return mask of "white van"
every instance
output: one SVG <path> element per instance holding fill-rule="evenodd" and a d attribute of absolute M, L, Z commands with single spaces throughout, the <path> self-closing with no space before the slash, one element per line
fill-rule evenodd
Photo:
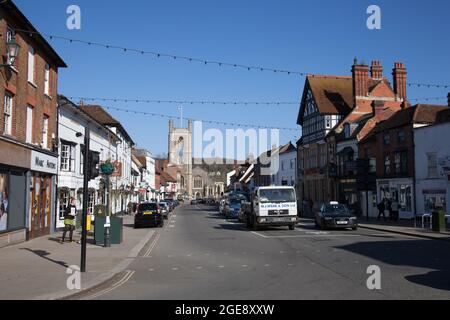
<path fill-rule="evenodd" d="M 246 224 L 249 229 L 257 230 L 263 226 L 288 226 L 290 230 L 294 230 L 295 226 L 298 222 L 297 202 L 295 189 L 293 187 L 277 186 L 272 186 L 268 187 L 258 187 L 252 195 L 250 202 L 243 203 L 243 209 L 245 212 L 245 220 Z"/>

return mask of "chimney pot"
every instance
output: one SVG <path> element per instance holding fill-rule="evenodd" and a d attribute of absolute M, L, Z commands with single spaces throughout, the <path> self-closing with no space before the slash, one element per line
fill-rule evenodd
<path fill-rule="evenodd" d="M 407 84 L 407 74 L 406 69 L 404 64 L 400 62 L 396 62 L 394 65 L 393 74 L 392 72 L 394 84 L 394 91 L 398 99 L 402 99 L 405 100 L 407 96 L 406 86 Z"/>
<path fill-rule="evenodd" d="M 374 79 L 382 79 L 383 77 L 383 68 L 380 61 L 378 60 L 374 60 L 373 62 L 372 60 L 371 73 L 371 77 Z"/>
<path fill-rule="evenodd" d="M 363 65 L 359 64 L 361 65 L 355 65 L 352 67 L 352 71 L 353 83 L 354 94 L 356 97 L 360 96 L 364 96 L 364 97 L 368 95 L 368 87 L 369 73 L 369 69 L 367 65 Z"/>

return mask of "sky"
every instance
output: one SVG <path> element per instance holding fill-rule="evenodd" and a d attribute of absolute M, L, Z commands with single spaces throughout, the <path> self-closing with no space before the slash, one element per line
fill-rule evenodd
<path fill-rule="evenodd" d="M 70 38 L 191 57 L 319 74 L 350 76 L 354 57 L 369 64 L 374 59 L 380 60 L 384 68 L 384 75 L 390 79 L 394 61 L 404 62 L 408 71 L 408 82 L 450 84 L 450 26 L 448 19 L 450 4 L 449 0 L 341 1 L 321 0 L 309 1 L 205 0 L 197 1 L 175 0 L 170 1 L 136 0 L 121 1 L 99 0 L 13 0 L 16 4 L 41 33 L 64 36 Z M 280 131 L 281 144 L 300 138 L 301 131 L 296 121 L 305 78 L 300 76 L 206 65 L 184 61 L 101 48 L 54 39 L 49 41 L 69 67 L 60 71 L 58 87 L 59 93 L 71 97 L 93 97 L 164 100 L 255 101 L 280 101 L 299 102 L 294 105 L 270 106 L 253 106 L 183 105 L 184 117 L 227 122 L 294 128 L 298 131 Z M 139 147 L 146 148 L 155 155 L 167 153 L 168 119 L 110 111 L 113 116 L 122 123 Z M 178 104 L 107 102 L 102 104 L 116 107 L 179 116 Z M 447 88 L 410 87 L 408 91 L 408 98 L 443 97 L 433 103 L 446 104 Z M 65 24 L 69 16 L 66 12 L 69 5 L 78 5 L 81 10 L 81 30 L 69 30 Z M 367 29 L 367 8 L 375 3 L 381 10 L 381 30 Z M 217 128 L 223 130 L 232 126 L 204 124 L 204 128 Z"/>

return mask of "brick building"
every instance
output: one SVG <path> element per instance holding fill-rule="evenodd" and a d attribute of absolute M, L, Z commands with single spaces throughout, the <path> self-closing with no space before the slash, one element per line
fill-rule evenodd
<path fill-rule="evenodd" d="M 436 120 L 436 115 L 441 111 L 448 109 L 447 106 L 420 104 L 403 109 L 397 112 L 385 121 L 378 123 L 359 143 L 359 153 L 361 158 L 370 159 L 372 164 L 376 169 L 376 177 L 377 203 L 387 199 L 391 201 L 395 207 L 399 207 L 400 218 L 412 218 L 415 214 L 415 194 L 414 190 L 415 186 L 415 152 L 414 131 L 416 128 L 428 126 L 434 124 Z"/>
<path fill-rule="evenodd" d="M 0 100 L 2 104 L 0 115 L 0 173 L 1 202 L 0 245 L 11 243 L 48 234 L 54 227 L 56 209 L 55 190 L 58 156 L 56 147 L 57 123 L 57 91 L 58 69 L 67 66 L 43 37 L 39 35 L 34 27 L 11 1 L 3 1 L 0 5 L 0 49 L 1 55 Z M 12 65 L 8 49 L 15 42 L 21 47 Z M 31 32 L 23 32 L 18 30 L 26 30 Z"/>
<path fill-rule="evenodd" d="M 373 61 L 369 72 L 369 66 L 355 60 L 352 70 L 352 76 L 334 76 L 312 75 L 307 76 L 297 123 L 302 127 L 302 137 L 297 143 L 298 152 L 297 189 L 299 201 L 312 200 L 316 209 L 324 202 L 343 199 L 348 203 L 359 207 L 360 197 L 357 186 L 356 177 L 353 172 L 349 178 L 349 170 L 341 170 L 340 165 L 345 161 L 349 165 L 358 159 L 357 149 L 357 142 L 380 121 L 386 118 L 407 105 L 406 100 L 406 69 L 402 63 L 395 63 L 393 71 L 393 88 L 383 74 L 383 67 L 379 61 Z"/>

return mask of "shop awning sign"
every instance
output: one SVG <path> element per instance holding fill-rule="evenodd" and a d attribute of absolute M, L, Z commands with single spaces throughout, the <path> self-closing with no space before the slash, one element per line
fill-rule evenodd
<path fill-rule="evenodd" d="M 35 151 L 31 151 L 31 165 L 30 167 L 32 171 L 34 171 L 52 174 L 56 175 L 57 173 L 58 162 L 58 158 L 50 155 Z"/>

